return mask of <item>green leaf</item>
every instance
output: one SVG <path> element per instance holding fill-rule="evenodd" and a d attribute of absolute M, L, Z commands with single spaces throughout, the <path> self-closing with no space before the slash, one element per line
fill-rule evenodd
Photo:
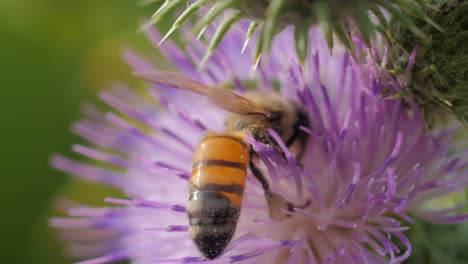
<path fill-rule="evenodd" d="M 222 23 L 217 29 L 212 39 L 209 43 L 208 46 L 207 51 L 198 68 L 199 68 L 203 67 L 206 62 L 216 49 L 224 37 L 234 24 L 238 22 L 242 17 L 242 15 L 240 11 L 233 11 Z"/>
<path fill-rule="evenodd" d="M 272 41 L 275 34 L 276 27 L 277 25 L 280 12 L 285 2 L 285 0 L 271 0 L 266 13 L 265 23 L 264 21 L 262 36 L 261 34 L 260 38 L 263 38 L 263 50 L 266 51 L 270 50 Z"/>
<path fill-rule="evenodd" d="M 263 38 L 261 37 L 263 32 L 263 28 L 262 28 L 259 35 L 260 36 L 257 41 L 256 44 L 253 55 L 253 61 L 254 63 L 252 68 L 254 71 L 257 67 L 259 63 L 262 51 L 263 43 Z"/>
<path fill-rule="evenodd" d="M 396 0 L 396 3 L 409 14 L 417 18 L 422 20 L 431 25 L 435 28 L 442 32 L 445 30 L 441 27 L 431 19 L 430 18 L 425 11 L 421 8 L 420 4 L 415 1 L 411 0 Z"/>
<path fill-rule="evenodd" d="M 295 47 L 298 58 L 301 64 L 304 64 L 305 60 L 306 60 L 309 43 L 309 35 L 308 37 L 309 28 L 308 24 L 303 23 L 305 24 L 297 25 L 296 25 L 294 33 L 295 41 Z"/>
<path fill-rule="evenodd" d="M 333 47 L 333 38 L 332 21 L 331 16 L 329 10 L 329 6 L 328 1 L 324 0 L 317 0 L 314 6 L 315 15 L 317 16 L 318 22 L 319 25 L 322 31 L 325 36 L 328 46 L 331 50 Z"/>
<path fill-rule="evenodd" d="M 400 9 L 396 7 L 393 3 L 387 0 L 375 0 L 383 7 L 394 16 L 394 20 L 395 19 L 399 22 L 406 28 L 407 28 L 420 38 L 427 42 L 429 38 L 428 37 L 425 33 L 420 30 L 419 28 L 410 17 L 400 11 Z"/>
<path fill-rule="evenodd" d="M 243 45 L 241 53 L 243 53 L 245 50 L 247 46 L 250 41 L 251 38 L 257 29 L 259 25 L 259 23 L 255 21 L 252 21 L 250 24 L 245 36 L 245 40 Z"/>
<path fill-rule="evenodd" d="M 158 22 L 169 13 L 173 11 L 180 5 L 184 2 L 186 1 L 184 0 L 166 0 L 162 6 L 154 13 L 150 20 L 151 24 L 152 22 L 153 24 Z"/>
<path fill-rule="evenodd" d="M 360 32 L 367 46 L 371 46 L 371 40 L 374 34 L 375 28 L 368 15 L 368 9 L 367 7 L 362 0 L 355 0 L 354 2 L 353 0 L 352 10 L 353 8 L 354 17 L 353 17 L 357 24 Z"/>
<path fill-rule="evenodd" d="M 199 0 L 190 5 L 177 19 L 169 30 L 161 40 L 160 43 L 164 42 L 167 38 L 185 22 L 190 16 L 194 15 L 196 11 L 200 9 L 200 7 L 201 7 L 214 1 L 216 0 Z"/>
<path fill-rule="evenodd" d="M 213 6 L 202 21 L 198 23 L 194 26 L 193 30 L 197 35 L 199 37 L 203 34 L 207 27 L 226 9 L 234 4 L 236 0 L 226 0 L 218 2 L 214 5 Z"/>
<path fill-rule="evenodd" d="M 345 27 L 342 23 L 340 23 L 335 25 L 334 30 L 338 38 L 353 55 L 355 53 L 355 49 L 354 45 L 349 36 L 346 32 Z"/>

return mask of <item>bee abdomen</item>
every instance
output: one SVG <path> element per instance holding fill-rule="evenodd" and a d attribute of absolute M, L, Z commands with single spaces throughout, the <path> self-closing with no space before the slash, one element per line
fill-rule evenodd
<path fill-rule="evenodd" d="M 189 189 L 190 195 L 188 204 L 189 232 L 193 241 L 202 254 L 209 259 L 214 259 L 222 253 L 234 235 L 240 211 L 244 189 L 247 165 L 249 160 L 249 149 L 241 138 L 235 135 L 211 134 L 204 139 L 195 153 Z"/>
<path fill-rule="evenodd" d="M 209 224 L 222 224 L 227 222 L 230 220 L 236 220 L 239 214 L 240 209 L 233 203 L 230 199 L 219 192 L 207 191 L 195 191 L 190 195 L 188 207 L 188 213 L 190 224 L 208 225 Z M 213 222 L 208 222 L 211 220 L 197 220 L 199 219 L 212 219 Z"/>
<path fill-rule="evenodd" d="M 235 232 L 237 220 L 239 216 L 240 210 L 231 200 L 219 192 L 209 191 L 197 191 L 192 193 L 189 199 L 188 211 L 189 221 L 189 232 L 192 239 L 197 247 L 203 255 L 209 259 L 213 259 L 222 253 L 230 241 Z"/>
<path fill-rule="evenodd" d="M 246 167 L 245 163 L 225 160 L 219 159 L 210 159 L 208 160 L 201 160 L 194 163 L 192 167 L 193 170 L 201 168 L 208 166 L 216 166 L 230 168 L 239 169 L 245 171 Z"/>

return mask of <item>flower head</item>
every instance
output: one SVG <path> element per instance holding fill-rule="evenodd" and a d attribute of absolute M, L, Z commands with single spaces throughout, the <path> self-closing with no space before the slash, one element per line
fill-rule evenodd
<path fill-rule="evenodd" d="M 222 255 L 212 261 L 216 263 L 236 262 L 253 263 L 269 263 L 274 260 L 280 263 L 400 263 L 411 255 L 411 243 L 404 232 L 411 227 L 412 216 L 439 223 L 455 223 L 467 220 L 468 215 L 458 214 L 459 205 L 439 210 L 426 205 L 428 200 L 458 191 L 468 184 L 466 156 L 457 156 L 450 151 L 452 132 L 448 130 L 428 134 L 421 114 L 415 106 L 399 100 L 382 100 L 382 93 L 389 89 L 402 89 L 394 77 L 384 74 L 376 62 L 385 62 L 385 56 L 374 49 L 366 57 L 370 64 L 358 65 L 345 50 L 336 47 L 332 56 L 322 35 L 314 29 L 310 34 L 310 52 L 304 65 L 299 63 L 292 48 L 293 34 L 289 29 L 279 35 L 270 56 L 265 56 L 255 73 L 250 70 L 252 49 L 247 48 L 244 56 L 238 53 L 243 35 L 242 31 L 234 30 L 227 35 L 201 72 L 196 70 L 207 46 L 195 39 L 183 51 L 169 40 L 160 46 L 162 52 L 184 76 L 206 85 L 226 85 L 241 95 L 250 89 L 274 93 L 301 106 L 307 116 L 309 125 L 299 128 L 309 136 L 302 157 L 297 159 L 293 148 L 288 148 L 276 130 L 266 130 L 276 144 L 266 144 L 248 135 L 245 140 L 252 146 L 259 158 L 257 163 L 274 192 L 292 204 L 307 205 L 281 211 L 291 216 L 278 220 L 270 218 L 269 209 L 262 186 L 249 172 L 239 219 L 234 237 Z M 52 219 L 50 225 L 76 234 L 69 236 L 70 251 L 77 257 L 91 259 L 82 263 L 103 263 L 126 258 L 135 263 L 188 263 L 205 261 L 189 237 L 186 205 L 193 153 L 207 131 L 223 132 L 226 112 L 210 104 L 206 97 L 164 85 L 150 84 L 147 95 L 141 96 L 124 87 L 117 87 L 110 92 L 102 92 L 99 97 L 116 111 L 105 113 L 90 107 L 84 119 L 74 125 L 74 132 L 88 141 L 91 146 L 74 145 L 74 151 L 85 156 L 111 165 L 106 167 L 74 161 L 62 156 L 53 156 L 52 163 L 55 168 L 85 179 L 112 186 L 122 191 L 127 198 L 105 198 L 110 207 L 96 208 L 81 206 L 69 210 L 70 217 Z M 154 66 L 130 52 L 126 58 L 136 71 L 152 71 Z M 149 37 L 156 45 L 162 38 L 155 30 L 148 30 Z M 365 44 L 356 38 L 356 47 L 360 49 Z M 91 244 L 79 244 L 84 239 L 93 240 Z"/>

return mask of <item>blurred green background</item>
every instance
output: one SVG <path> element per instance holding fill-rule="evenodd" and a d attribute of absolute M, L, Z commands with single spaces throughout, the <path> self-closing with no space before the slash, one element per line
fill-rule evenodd
<path fill-rule="evenodd" d="M 49 168 L 48 159 L 50 154 L 58 152 L 68 154 L 72 143 L 76 140 L 70 132 L 71 123 L 78 118 L 81 102 L 96 100 L 96 90 L 109 87 L 112 81 L 119 80 L 125 81 L 130 79 L 129 70 L 121 58 L 121 53 L 126 48 L 131 47 L 141 50 L 149 49 L 150 46 L 143 34 L 137 33 L 139 21 L 150 14 L 154 7 L 141 7 L 135 0 L 0 0 L 0 68 L 1 102 L 0 106 L 1 122 L 1 160 L 2 168 L 1 185 L 0 263 L 69 263 L 63 256 L 59 243 L 54 240 L 47 226 L 47 215 L 50 210 L 56 192 L 70 192 L 66 176 Z M 87 195 L 94 190 L 88 188 Z"/>
<path fill-rule="evenodd" d="M 0 107 L 1 121 L 1 159 L 2 169 L 1 188 L 0 263 L 71 263 L 64 257 L 60 243 L 55 240 L 51 231 L 47 226 L 47 219 L 50 214 L 55 194 L 62 193 L 83 197 L 80 201 L 90 202 L 93 198 L 103 199 L 102 189 L 87 185 L 72 183 L 62 174 L 51 169 L 48 164 L 48 157 L 53 153 L 69 154 L 70 145 L 78 140 L 70 132 L 71 123 L 79 117 L 80 103 L 96 100 L 96 91 L 107 87 L 114 81 L 132 81 L 128 68 L 119 56 L 125 48 L 131 47 L 144 53 L 154 52 L 143 34 L 136 33 L 141 18 L 149 16 L 157 7 L 142 7 L 134 0 L 0 0 L 0 68 L 1 102 Z M 447 227 L 436 227 L 421 223 L 411 233 L 417 248 L 412 263 L 468 263 L 468 225 Z"/>

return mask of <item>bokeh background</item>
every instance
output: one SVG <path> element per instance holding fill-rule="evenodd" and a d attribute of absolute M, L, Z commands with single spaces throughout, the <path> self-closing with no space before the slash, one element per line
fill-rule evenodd
<path fill-rule="evenodd" d="M 129 69 L 121 59 L 121 52 L 130 47 L 146 54 L 156 53 L 142 34 L 136 32 L 142 18 L 150 16 L 155 6 L 142 7 L 134 0 L 0 0 L 0 89 L 1 143 L 0 162 L 1 166 L 0 201 L 0 263 L 71 263 L 64 255 L 60 243 L 55 240 L 52 232 L 47 226 L 47 218 L 54 213 L 53 205 L 58 193 L 90 203 L 101 202 L 107 191 L 95 186 L 74 182 L 64 175 L 51 169 L 48 164 L 48 157 L 55 152 L 70 154 L 70 145 L 78 140 L 70 132 L 71 123 L 78 118 L 81 103 L 85 101 L 96 101 L 96 90 L 108 88 L 114 81 L 135 82 L 129 74 Z M 468 263 L 468 225 L 435 227 L 421 222 L 413 231 L 413 240 L 417 247 L 412 263 Z"/>
<path fill-rule="evenodd" d="M 154 7 L 142 7 L 134 0 L 0 0 L 0 88 L 1 144 L 0 161 L 1 167 L 0 200 L 1 207 L 0 226 L 0 263 L 70 263 L 63 256 L 60 244 L 54 240 L 52 233 L 47 226 L 47 218 L 53 211 L 52 207 L 56 193 L 64 193 L 82 197 L 88 200 L 99 196 L 102 201 L 101 190 L 93 186 L 74 184 L 64 175 L 50 168 L 48 162 L 50 154 L 58 152 L 68 154 L 72 142 L 76 141 L 70 131 L 71 123 L 78 118 L 82 101 L 96 101 L 96 91 L 110 86 L 114 80 L 131 81 L 129 70 L 121 58 L 122 51 L 130 47 L 143 51 L 151 48 L 143 34 L 136 32 L 142 18 L 149 16 Z"/>

